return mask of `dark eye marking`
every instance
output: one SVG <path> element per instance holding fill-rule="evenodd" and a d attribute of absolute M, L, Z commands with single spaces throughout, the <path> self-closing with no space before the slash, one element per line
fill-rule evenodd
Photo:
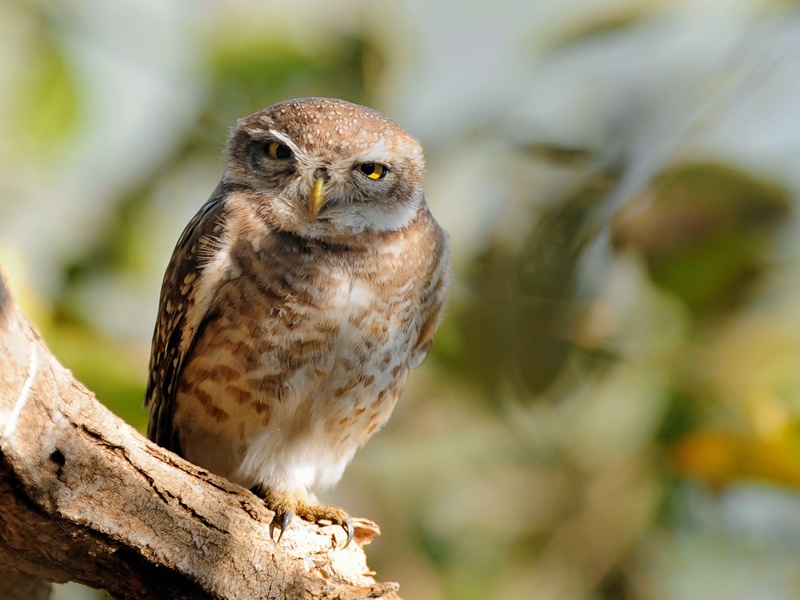
<path fill-rule="evenodd" d="M 378 163 L 371 163 L 363 163 L 356 166 L 359 171 L 372 180 L 377 180 L 383 178 L 389 171 L 388 167 Z"/>
<path fill-rule="evenodd" d="M 292 150 L 285 144 L 273 141 L 267 143 L 265 147 L 265 152 L 268 157 L 275 160 L 285 160 L 290 159 L 293 155 Z"/>

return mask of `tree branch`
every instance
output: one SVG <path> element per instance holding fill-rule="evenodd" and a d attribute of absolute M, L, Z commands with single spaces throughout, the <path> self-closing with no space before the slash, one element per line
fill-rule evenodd
<path fill-rule="evenodd" d="M 75 581 L 105 590 L 118 599 L 174 598 L 255 598 L 339 599 L 380 598 L 398 600 L 396 583 L 375 583 L 361 548 L 379 533 L 376 524 L 357 520 L 354 543 L 341 550 L 345 532 L 338 526 L 319 527 L 295 518 L 279 545 L 272 541 L 270 526 L 273 515 L 254 494 L 204 470 L 153 444 L 110 412 L 52 356 L 33 327 L 16 308 L 0 270 L 0 542 L 0 595 L 4 598 L 47 598 L 49 582 Z"/>

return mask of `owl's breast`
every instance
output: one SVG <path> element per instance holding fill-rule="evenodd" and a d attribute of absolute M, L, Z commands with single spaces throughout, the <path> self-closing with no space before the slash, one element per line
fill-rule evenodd
<path fill-rule="evenodd" d="M 276 476 L 282 465 L 295 465 L 295 478 L 302 479 L 304 485 L 329 485 L 336 481 L 356 450 L 387 421 L 406 381 L 409 357 L 418 328 L 411 310 L 412 300 L 400 290 L 385 291 L 378 280 L 346 268 L 332 268 L 315 277 L 295 271 L 296 280 L 281 301 L 262 312 L 257 327 L 250 329 L 261 337 L 258 362 L 247 368 L 251 406 L 267 406 L 263 416 L 254 414 L 247 421 L 247 448 L 239 473 L 260 482 Z"/>
<path fill-rule="evenodd" d="M 342 270 L 329 272 L 316 294 L 321 303 L 306 313 L 306 322 L 316 339 L 324 339 L 324 345 L 313 350 L 306 358 L 318 374 L 314 404 L 321 409 L 324 405 L 337 414 L 346 411 L 348 403 L 357 410 L 360 404 L 394 384 L 406 367 L 416 327 L 409 290 L 388 289 L 378 280 Z"/>

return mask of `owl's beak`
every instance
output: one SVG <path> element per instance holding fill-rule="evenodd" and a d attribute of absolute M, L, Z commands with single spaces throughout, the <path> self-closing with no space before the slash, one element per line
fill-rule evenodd
<path fill-rule="evenodd" d="M 324 189 L 324 180 L 322 177 L 318 177 L 314 185 L 309 202 L 309 215 L 311 220 L 316 220 L 318 214 L 323 205 L 326 203 L 326 197 Z"/>

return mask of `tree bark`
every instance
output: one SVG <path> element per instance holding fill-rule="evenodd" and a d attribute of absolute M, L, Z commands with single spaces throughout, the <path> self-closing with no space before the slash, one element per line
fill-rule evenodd
<path fill-rule="evenodd" d="M 111 413 L 52 356 L 33 327 L 17 309 L 0 270 L 0 518 L 0 595 L 4 598 L 48 598 L 48 582 L 74 581 L 105 590 L 117 599 L 183 598 L 278 599 L 341 599 L 379 598 L 398 600 L 396 583 L 375 583 L 361 547 L 378 534 L 377 525 L 358 519 L 353 543 L 343 550 L 344 532 L 339 526 L 319 527 L 295 518 L 279 544 L 274 543 L 270 526 L 273 515 L 255 495 L 155 445 Z"/>

